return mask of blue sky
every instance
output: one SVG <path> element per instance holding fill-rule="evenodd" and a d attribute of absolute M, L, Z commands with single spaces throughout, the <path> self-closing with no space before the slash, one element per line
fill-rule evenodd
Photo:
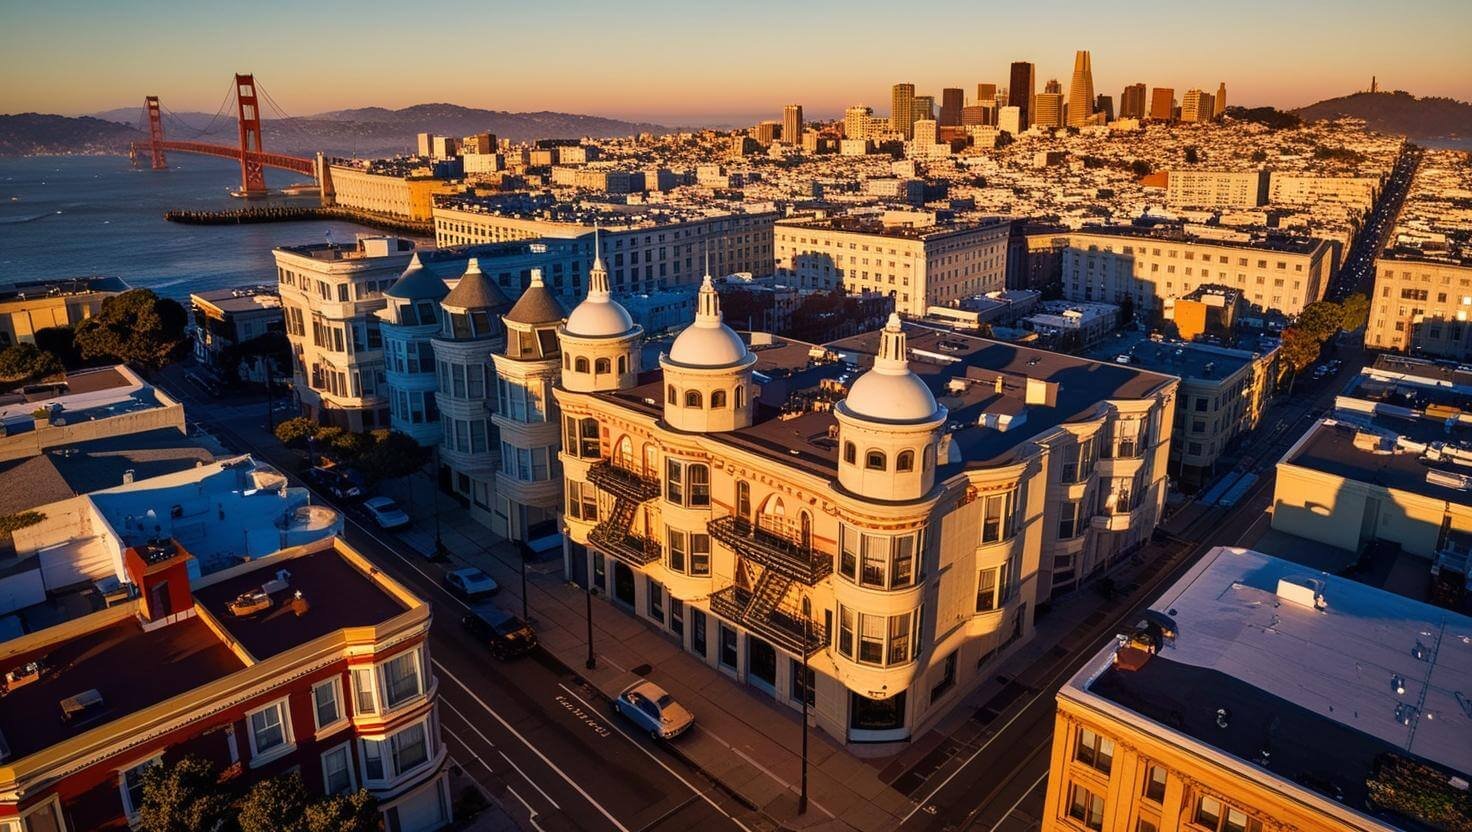
<path fill-rule="evenodd" d="M 547 109 L 683 123 L 777 117 L 784 102 L 799 102 L 814 116 L 832 115 L 857 102 L 887 112 L 890 83 L 912 80 L 922 94 L 955 85 L 974 95 L 977 81 L 1004 82 L 1009 61 L 1036 62 L 1039 83 L 1056 76 L 1067 89 L 1074 49 L 1091 49 L 1097 91 L 1116 95 L 1125 83 L 1209 89 L 1226 80 L 1231 103 L 1293 106 L 1366 87 L 1374 73 L 1385 87 L 1472 100 L 1472 2 L 1448 0 L 1369 3 L 1359 0 L 1202 3 L 929 0 L 923 3 L 748 0 L 718 3 L 659 0 L 528 2 L 437 0 L 428 3 L 126 0 L 107 2 L 0 0 L 0 112 L 40 111 L 73 114 L 138 104 L 146 93 L 159 94 L 170 109 L 215 111 L 235 71 L 249 71 L 292 116 L 352 106 L 397 106 L 436 101 L 511 110 Z"/>

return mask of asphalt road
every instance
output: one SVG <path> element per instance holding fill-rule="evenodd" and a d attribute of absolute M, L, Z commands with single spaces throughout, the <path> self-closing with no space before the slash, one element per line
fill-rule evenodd
<path fill-rule="evenodd" d="M 441 569 L 397 542 L 392 534 L 365 525 L 354 507 L 344 513 L 346 541 L 433 606 L 430 650 L 437 678 L 442 735 L 454 760 L 527 829 L 552 830 L 749 830 L 739 819 L 745 809 L 680 759 L 612 713 L 611 707 L 583 684 L 578 675 L 541 650 L 525 658 L 499 663 L 458 624 L 467 606 L 440 586 Z M 265 404 L 219 404 L 187 388 L 187 383 L 171 386 L 186 402 L 194 421 L 226 444 L 253 453 L 288 472 L 295 469 L 289 452 L 265 453 L 238 433 L 252 425 L 263 426 Z M 332 505 L 332 500 L 314 490 L 314 501 Z"/>
<path fill-rule="evenodd" d="M 1340 300 L 1357 291 L 1369 293 L 1373 286 L 1374 260 L 1384 248 L 1392 233 L 1400 210 L 1422 153 L 1421 148 L 1410 148 L 1403 153 L 1387 182 L 1380 199 L 1366 222 L 1366 233 L 1362 233 L 1348 252 L 1334 283 L 1326 294 L 1327 299 Z"/>

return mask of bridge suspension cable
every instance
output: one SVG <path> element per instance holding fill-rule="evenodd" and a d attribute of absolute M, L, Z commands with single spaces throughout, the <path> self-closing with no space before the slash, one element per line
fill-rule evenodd
<path fill-rule="evenodd" d="M 210 134 L 210 130 L 224 114 L 230 106 L 236 93 L 233 82 L 228 88 L 215 114 L 203 129 L 190 127 L 181 117 L 166 106 L 161 106 L 166 115 L 170 116 L 173 122 L 179 125 L 186 131 L 193 134 L 188 138 L 198 138 Z"/>

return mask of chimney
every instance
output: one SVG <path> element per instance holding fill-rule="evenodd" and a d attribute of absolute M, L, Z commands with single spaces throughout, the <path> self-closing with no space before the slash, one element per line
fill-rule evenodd
<path fill-rule="evenodd" d="M 172 539 L 150 541 L 142 546 L 129 547 L 124 554 L 124 566 L 129 579 L 139 590 L 138 614 L 146 631 L 181 620 L 194 614 L 193 599 L 191 595 L 188 564 L 194 558 Z"/>
<path fill-rule="evenodd" d="M 1001 395 L 1004 391 L 1004 379 L 1002 375 L 998 374 L 995 379 L 994 384 L 994 392 Z"/>

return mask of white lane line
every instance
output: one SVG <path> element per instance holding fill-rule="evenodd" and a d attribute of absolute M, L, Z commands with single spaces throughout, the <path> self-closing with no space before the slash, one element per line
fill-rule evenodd
<path fill-rule="evenodd" d="M 470 719 L 447 699 L 441 698 L 439 701 L 446 705 L 449 709 L 470 727 L 477 735 L 494 749 L 535 789 L 555 808 L 560 810 L 561 806 L 514 762 L 508 757 L 487 737 L 480 730 Z M 469 746 L 461 740 L 460 741 L 469 750 Z"/>
<path fill-rule="evenodd" d="M 1047 778 L 1049 772 L 1044 772 L 1044 774 L 1037 779 L 1012 805 L 1002 817 L 988 832 L 996 832 L 1026 798 L 1032 794 Z"/>
<path fill-rule="evenodd" d="M 610 723 L 612 727 L 643 753 L 677 779 L 693 792 L 743 830 L 752 831 L 709 797 L 703 790 L 698 788 L 683 776 L 638 742 L 616 724 Z M 565 691 L 591 710 L 597 710 L 585 700 L 577 693 L 563 684 L 559 684 Z"/>
<path fill-rule="evenodd" d="M 529 814 L 528 820 L 538 832 L 542 832 L 542 828 L 537 820 L 539 813 L 529 805 L 513 787 L 507 785 L 506 789 L 514 797 L 526 808 Z"/>
<path fill-rule="evenodd" d="M 531 751 L 604 816 L 618 829 L 624 832 L 632 832 L 624 825 L 600 803 L 589 794 L 567 773 L 550 760 L 543 752 L 528 740 L 505 719 L 482 699 L 468 686 L 437 660 L 431 660 L 437 670 L 453 681 L 509 732 Z"/>

